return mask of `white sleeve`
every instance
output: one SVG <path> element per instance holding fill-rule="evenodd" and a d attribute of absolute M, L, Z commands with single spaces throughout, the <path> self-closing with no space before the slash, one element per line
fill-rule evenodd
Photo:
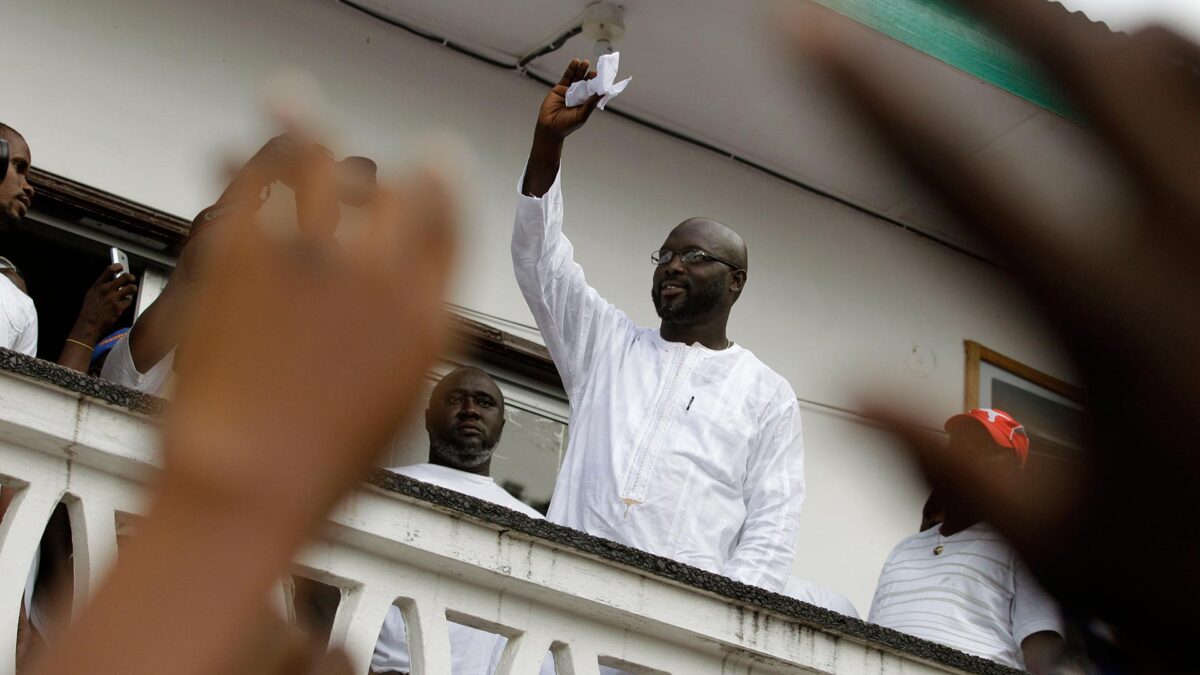
<path fill-rule="evenodd" d="M 573 259 L 573 247 L 562 231 L 563 203 L 560 185 L 561 172 L 544 196 L 537 198 L 520 195 L 517 207 L 511 249 L 516 279 L 559 372 L 569 396 L 575 394 L 586 380 L 604 346 L 623 339 L 633 326 L 631 321 L 587 284 L 583 270 Z"/>
<path fill-rule="evenodd" d="M 755 438 L 743 492 L 747 515 L 736 547 L 724 570 L 725 576 L 779 593 L 787 581 L 795 555 L 800 515 L 805 495 L 804 456 L 799 407 L 790 387 L 782 386 L 783 393 L 773 398 L 775 409 L 766 418 Z"/>
<path fill-rule="evenodd" d="M 174 349 L 164 358 L 144 373 L 137 370 L 130 351 L 128 335 L 122 337 L 110 351 L 101 370 L 101 378 L 136 390 L 150 395 L 161 396 L 166 392 L 168 382 L 172 371 L 175 352 Z"/>
<path fill-rule="evenodd" d="M 32 357 L 37 357 L 38 337 L 38 319 L 34 305 L 30 301 L 26 314 L 26 321 L 24 326 L 18 332 L 13 348 L 14 350 Z"/>
<path fill-rule="evenodd" d="M 1013 637 L 1018 649 L 1026 638 L 1038 632 L 1047 631 L 1055 632 L 1060 636 L 1064 636 L 1064 629 L 1060 611 L 1056 603 L 1041 587 L 1023 561 L 1014 552 L 1014 592 L 1011 615 Z"/>
<path fill-rule="evenodd" d="M 831 592 L 828 602 L 825 606 L 826 608 L 852 618 L 859 619 L 860 617 L 857 609 L 849 599 L 839 593 Z"/>
<path fill-rule="evenodd" d="M 399 608 L 393 605 L 388 610 L 371 659 L 371 671 L 376 672 L 388 672 L 392 671 L 406 673 L 410 672 L 410 658 L 407 646 L 407 639 L 406 626 Z"/>

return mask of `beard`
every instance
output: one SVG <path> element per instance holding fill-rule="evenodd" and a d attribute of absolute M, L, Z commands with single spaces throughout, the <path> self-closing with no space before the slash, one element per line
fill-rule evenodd
<path fill-rule="evenodd" d="M 432 453 L 441 457 L 458 467 L 465 469 L 477 468 L 487 462 L 492 456 L 495 446 L 494 442 L 489 444 L 480 439 L 465 443 L 448 441 L 444 439 L 431 436 L 430 441 Z"/>
<path fill-rule="evenodd" d="M 17 225 L 22 219 L 17 210 L 17 202 L 15 198 L 7 202 L 0 202 L 0 230 L 5 230 Z"/>
<path fill-rule="evenodd" d="M 718 306 L 722 300 L 724 287 L 723 281 L 719 279 L 707 285 L 701 286 L 685 282 L 686 298 L 683 302 L 664 306 L 660 288 L 656 285 L 652 286 L 651 296 L 656 312 L 661 319 L 668 322 L 686 324 L 710 315 Z"/>

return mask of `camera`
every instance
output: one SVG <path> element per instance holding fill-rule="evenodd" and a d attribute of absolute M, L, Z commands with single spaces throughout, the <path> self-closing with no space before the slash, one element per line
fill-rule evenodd
<path fill-rule="evenodd" d="M 0 184 L 5 180 L 9 164 L 9 146 L 7 140 L 0 138 Z"/>

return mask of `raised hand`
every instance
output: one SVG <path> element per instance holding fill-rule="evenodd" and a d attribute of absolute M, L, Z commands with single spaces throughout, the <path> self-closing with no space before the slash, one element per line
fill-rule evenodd
<path fill-rule="evenodd" d="M 186 352 L 177 363 L 181 376 L 167 434 L 168 474 L 218 479 L 212 489 L 247 488 L 246 498 L 276 503 L 270 487 L 244 485 L 244 476 L 277 476 L 271 482 L 290 493 L 305 494 L 319 514 L 369 466 L 374 453 L 390 435 L 418 392 L 418 383 L 441 346 L 443 334 L 442 304 L 453 246 L 453 213 L 446 182 L 432 170 L 421 171 L 397 188 L 380 191 L 367 227 L 333 241 L 286 223 L 263 222 L 253 217 L 232 225 L 197 301 Z M 336 182 L 330 178 L 331 164 L 302 167 L 316 199 L 326 204 L 336 201 Z M 239 430 L 238 448 L 206 421 L 215 415 Z M 290 392 L 290 405 L 262 407 L 262 400 Z M 246 377 L 249 372 L 272 373 L 270 378 Z M 297 426 L 297 416 L 321 421 Z M 348 391 L 356 391 L 354 404 L 347 401 Z M 357 462 L 347 461 L 352 452 L 358 452 Z"/>
<path fill-rule="evenodd" d="M 164 439 L 165 460 L 151 510 L 138 537 L 127 545 L 112 576 L 42 665 L 41 673 L 89 672 L 99 675 L 158 673 L 166 666 L 175 675 L 238 672 L 248 650 L 256 650 L 258 631 L 278 620 L 267 611 L 266 592 L 333 505 L 368 472 L 378 451 L 415 407 L 425 372 L 442 347 L 445 333 L 443 302 L 453 257 L 455 214 L 446 179 L 438 171 L 423 168 L 397 187 L 379 192 L 368 224 L 335 240 L 245 207 L 235 215 L 187 320 L 185 346 L 179 351 L 177 394 L 167 418 Z M 312 187 L 321 214 L 337 196 L 329 163 L 286 167 Z M 343 662 L 327 662 L 324 672 L 347 672 Z"/>
<path fill-rule="evenodd" d="M 574 107 L 566 107 L 566 92 L 573 83 L 594 77 L 596 73 L 589 70 L 589 61 L 573 59 L 567 67 L 561 79 L 546 96 L 539 110 L 533 143 L 527 165 L 525 182 L 521 190 L 526 194 L 540 197 L 549 189 L 558 173 L 564 139 L 583 125 L 595 109 L 602 97 L 597 95 L 590 98 L 584 104 Z"/>
<path fill-rule="evenodd" d="M 585 104 L 574 107 L 566 107 L 566 93 L 569 87 L 576 82 L 595 77 L 596 73 L 589 70 L 590 65 L 587 60 L 573 59 L 567 67 L 562 77 L 546 96 L 539 111 L 537 125 L 538 130 L 556 135 L 560 138 L 564 138 L 583 126 L 595 109 L 601 97 L 593 96 Z"/>
<path fill-rule="evenodd" d="M 1085 383 L 1090 413 L 1089 458 L 1077 471 L 1028 476 L 1021 485 L 1000 485 L 933 442 L 910 435 L 911 446 L 942 494 L 971 505 L 1010 537 L 1049 590 L 1072 611 L 1101 618 L 1116 626 L 1122 644 L 1148 668 L 1190 669 L 1190 622 L 1150 622 L 1148 616 L 1188 616 L 1200 598 L 1200 586 L 1189 582 L 1200 564 L 1199 508 L 1193 491 L 1200 480 L 1200 409 L 1193 391 L 1200 375 L 1200 205 L 1195 177 L 1200 175 L 1200 47 L 1160 27 L 1125 36 L 1096 29 L 1046 0 L 961 0 L 1013 38 L 1061 84 L 1091 122 L 1099 143 L 1116 164 L 1132 198 L 1127 208 L 1086 229 L 1058 222 L 1033 205 L 1047 202 L 1015 192 L 1011 184 L 991 177 L 985 167 L 956 149 L 941 120 L 971 116 L 967 111 L 927 115 L 902 82 L 882 75 L 879 48 L 856 27 L 822 13 L 806 17 L 806 50 L 825 66 L 909 167 L 943 198 L 946 205 L 1000 254 L 1061 334 Z"/>
<path fill-rule="evenodd" d="M 121 264 L 112 264 L 105 269 L 86 293 L 76 325 L 79 329 L 88 331 L 91 337 L 97 338 L 109 330 L 112 326 L 129 307 L 137 291 L 136 278 L 122 269 Z"/>
<path fill-rule="evenodd" d="M 83 372 L 87 372 L 93 350 L 88 348 L 107 333 L 132 303 L 137 291 L 136 278 L 131 274 L 123 272 L 121 265 L 113 264 L 107 267 L 86 293 L 77 319 L 68 337 L 58 361 L 60 365 Z"/>

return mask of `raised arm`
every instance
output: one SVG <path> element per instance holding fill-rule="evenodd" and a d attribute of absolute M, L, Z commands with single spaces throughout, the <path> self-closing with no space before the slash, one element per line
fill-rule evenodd
<path fill-rule="evenodd" d="M 515 218 L 512 248 L 515 276 L 570 396 L 582 385 L 595 360 L 598 346 L 613 344 L 623 338 L 632 326 L 628 319 L 588 285 L 582 268 L 574 259 L 573 247 L 563 232 L 563 197 L 558 181 L 559 163 L 564 138 L 583 125 L 601 97 L 594 97 L 583 105 L 572 108 L 565 107 L 565 94 L 571 83 L 588 78 L 588 62 L 573 60 L 559 82 L 547 95 L 538 114 L 538 123 Z"/>
<path fill-rule="evenodd" d="M 589 70 L 589 61 L 573 59 L 559 81 L 546 96 L 539 111 L 532 145 L 527 165 L 525 180 L 521 190 L 524 195 L 532 197 L 542 197 L 552 186 L 559 172 L 563 144 L 566 137 L 584 125 L 602 97 L 594 96 L 581 106 L 566 107 L 566 92 L 572 83 L 594 77 L 596 72 Z"/>

